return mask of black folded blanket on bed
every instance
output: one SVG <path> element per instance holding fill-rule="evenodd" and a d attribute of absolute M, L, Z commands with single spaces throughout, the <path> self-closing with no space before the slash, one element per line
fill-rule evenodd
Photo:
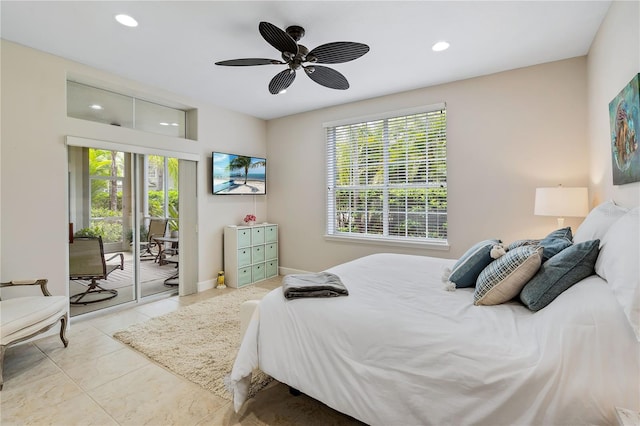
<path fill-rule="evenodd" d="M 307 297 L 329 297 L 344 296 L 348 295 L 348 291 L 337 275 L 326 272 L 309 274 L 294 274 L 286 275 L 283 279 L 283 291 L 285 299 L 291 299 Z"/>

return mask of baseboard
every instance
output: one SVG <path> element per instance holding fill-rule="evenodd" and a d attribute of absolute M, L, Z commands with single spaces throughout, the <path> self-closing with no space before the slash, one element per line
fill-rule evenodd
<path fill-rule="evenodd" d="M 290 268 L 283 267 L 279 267 L 279 275 L 298 274 L 303 274 L 312 273 L 308 271 L 307 271 Z"/>
<path fill-rule="evenodd" d="M 209 280 L 200 282 L 197 283 L 197 291 L 200 292 L 207 290 L 212 289 L 217 285 L 217 279 L 213 279 Z"/>

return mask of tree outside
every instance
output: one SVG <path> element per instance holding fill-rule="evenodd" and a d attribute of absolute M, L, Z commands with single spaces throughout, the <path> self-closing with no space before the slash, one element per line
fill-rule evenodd
<path fill-rule="evenodd" d="M 443 239 L 447 238 L 447 216 L 446 155 L 442 155 L 446 149 L 446 111 L 436 112 L 336 127 L 335 158 L 335 231 L 342 232 L 379 235 L 383 235 L 385 212 L 387 219 L 386 230 L 388 236 Z"/>
<path fill-rule="evenodd" d="M 91 217 L 90 226 L 76 232 L 75 236 L 101 236 L 105 243 L 121 242 L 123 238 L 123 226 L 122 181 L 124 177 L 124 152 L 94 149 L 89 149 L 89 166 L 91 206 Z M 164 213 L 164 187 L 147 191 L 149 210 L 149 215 L 153 217 L 169 217 L 171 230 L 178 229 L 178 209 L 179 195 L 177 189 L 168 189 L 168 213 Z M 177 188 L 178 182 L 178 158 L 167 158 L 167 169 L 171 182 L 170 187 Z M 149 165 L 160 170 L 164 170 L 164 157 L 149 156 Z M 127 232 L 127 238 L 132 239 L 131 232 Z"/>

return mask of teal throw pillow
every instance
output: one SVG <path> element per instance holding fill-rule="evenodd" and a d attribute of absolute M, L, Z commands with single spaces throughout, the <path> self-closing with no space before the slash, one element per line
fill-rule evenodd
<path fill-rule="evenodd" d="M 543 247 L 543 254 L 542 261 L 543 263 L 571 245 L 573 240 L 571 229 L 570 227 L 565 227 L 552 232 L 538 243 Z"/>
<path fill-rule="evenodd" d="M 592 240 L 573 245 L 565 249 L 544 263 L 534 277 L 525 285 L 520 294 L 520 299 L 531 311 L 538 311 L 546 306 L 562 293 L 582 279 L 594 274 L 594 268 L 599 252 L 599 240 Z"/>
<path fill-rule="evenodd" d="M 449 281 L 453 282 L 457 288 L 471 287 L 475 285 L 478 277 L 482 270 L 494 260 L 490 257 L 491 248 L 502 241 L 496 239 L 480 241 L 473 246 L 457 261 L 453 267 L 449 277 Z"/>

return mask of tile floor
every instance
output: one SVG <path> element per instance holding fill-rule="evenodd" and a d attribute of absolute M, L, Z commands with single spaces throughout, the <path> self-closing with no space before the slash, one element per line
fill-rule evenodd
<path fill-rule="evenodd" d="M 219 290 L 212 289 L 193 295 L 182 297 L 172 297 L 86 320 L 79 318 L 72 321 L 68 336 L 70 343 L 65 349 L 57 335 L 7 349 L 4 364 L 4 387 L 0 394 L 1 426 L 18 425 L 228 425 L 359 424 L 355 421 L 305 396 L 291 397 L 287 387 L 276 382 L 247 402 L 239 414 L 234 413 L 230 401 L 220 398 L 153 362 L 111 337 L 113 332 L 219 294 Z M 273 282 L 271 289 L 280 283 Z"/>

